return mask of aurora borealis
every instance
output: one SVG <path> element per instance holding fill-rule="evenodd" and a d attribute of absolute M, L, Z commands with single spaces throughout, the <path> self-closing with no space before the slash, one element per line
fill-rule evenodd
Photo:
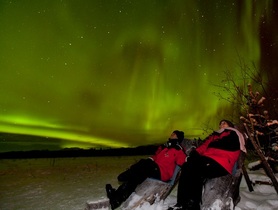
<path fill-rule="evenodd" d="M 247 62 L 251 61 L 260 67 L 264 66 L 272 71 L 277 63 L 273 62 L 265 66 L 262 58 L 277 58 L 278 31 L 273 23 L 277 20 L 277 3 L 273 0 L 236 0 L 228 1 L 214 0 L 208 1 L 198 0 L 61 0 L 0 0 L 0 113 L 0 132 L 46 137 L 45 141 L 25 140 L 8 141 L 0 138 L 0 151 L 54 148 L 79 147 L 85 148 L 96 147 L 123 147 L 143 145 L 165 141 L 174 129 L 184 130 L 186 137 L 198 137 L 203 135 L 202 125 L 207 122 L 216 128 L 219 120 L 228 116 L 222 107 L 228 107 L 227 102 L 219 100 L 213 93 L 216 87 L 211 84 L 221 81 L 221 74 L 228 68 L 238 72 L 237 59 L 239 54 Z M 271 43 L 262 41 L 263 30 L 272 31 Z M 59 141 L 49 140 L 49 138 L 62 139 Z"/>

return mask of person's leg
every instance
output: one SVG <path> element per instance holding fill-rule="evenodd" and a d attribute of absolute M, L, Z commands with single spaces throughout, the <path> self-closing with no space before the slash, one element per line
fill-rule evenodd
<path fill-rule="evenodd" d="M 126 200 L 132 193 L 139 184 L 140 184 L 148 177 L 160 178 L 160 172 L 158 167 L 156 163 L 150 159 L 143 159 L 129 168 L 129 175 L 127 181 L 120 185 L 118 189 L 114 192 L 113 188 L 108 185 L 106 185 L 106 187 L 107 195 L 110 200 L 111 208 L 114 209 L 120 206 L 122 202 Z M 109 192 L 113 192 L 110 195 Z"/>
<path fill-rule="evenodd" d="M 147 159 L 142 159 L 140 160 L 136 163 L 130 166 L 130 168 L 129 168 L 125 171 L 120 174 L 119 175 L 117 178 L 119 182 L 126 182 L 128 181 L 137 174 L 139 173 L 137 172 L 141 173 L 142 170 L 146 164 L 146 162 L 149 160 Z"/>
<path fill-rule="evenodd" d="M 186 163 L 182 166 L 182 170 L 181 175 L 179 180 L 178 191 L 177 200 L 177 204 L 182 206 L 184 207 L 193 202 L 197 204 L 199 204 L 201 197 L 203 182 L 203 178 L 201 175 L 200 167 L 200 163 L 196 162 L 192 163 Z"/>
<path fill-rule="evenodd" d="M 133 165 L 127 170 L 119 175 L 118 177 L 118 181 L 123 182 L 125 182 L 136 179 L 139 185 L 142 181 L 143 181 L 148 177 L 152 177 L 158 179 L 160 179 L 160 171 L 158 166 L 153 160 L 149 159 L 141 159 L 140 161 Z"/>
<path fill-rule="evenodd" d="M 144 180 L 149 177 L 157 179 L 161 180 L 159 179 L 161 179 L 161 175 L 159 167 L 157 164 L 157 163 L 150 159 L 146 159 L 145 163 L 142 169 L 141 174 L 145 174 L 142 176 L 146 178 Z"/>
<path fill-rule="evenodd" d="M 130 169 L 127 169 L 127 170 L 118 175 L 118 177 L 117 178 L 119 182 L 127 182 L 131 176 L 131 172 Z"/>
<path fill-rule="evenodd" d="M 141 159 L 141 160 L 134 164 L 129 167 L 131 168 L 129 168 L 125 171 L 120 174 L 119 174 L 117 178 L 119 182 L 126 182 L 137 172 L 135 171 L 141 170 L 141 169 L 143 166 L 145 161 L 146 161 L 145 159 Z"/>
<path fill-rule="evenodd" d="M 201 196 L 203 180 L 202 179 L 199 172 L 199 162 L 200 161 L 191 159 L 192 160 L 185 163 L 184 163 L 181 169 L 181 174 L 179 180 L 177 195 L 177 202 L 173 207 L 169 207 L 168 210 L 180 210 L 187 209 L 189 205 L 193 205 L 199 206 L 198 198 Z"/>
<path fill-rule="evenodd" d="M 110 201 L 111 209 L 113 210 L 119 207 L 122 203 L 123 202 L 130 196 L 135 189 L 137 185 L 134 183 L 130 181 L 128 182 L 126 182 L 120 185 L 117 190 L 116 190 L 109 196 L 108 197 Z"/>
<path fill-rule="evenodd" d="M 203 185 L 205 179 L 209 178 L 213 178 L 223 176 L 229 173 L 220 165 L 212 159 L 210 158 L 198 155 L 198 157 L 195 157 L 187 162 L 182 167 L 181 175 L 179 181 L 178 189 L 177 204 L 183 206 L 183 209 L 200 209 L 199 205 L 201 201 Z"/>

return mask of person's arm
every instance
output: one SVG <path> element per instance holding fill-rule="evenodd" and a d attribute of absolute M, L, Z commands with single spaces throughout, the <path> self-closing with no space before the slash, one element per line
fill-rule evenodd
<path fill-rule="evenodd" d="M 176 163 L 177 165 L 182 166 L 186 160 L 186 156 L 187 157 L 184 151 L 181 149 L 182 150 L 178 150 L 177 153 L 177 158 Z"/>
<path fill-rule="evenodd" d="M 165 148 L 163 145 L 160 145 L 156 151 L 155 154 L 149 157 L 150 159 L 155 160 L 157 155 Z"/>
<path fill-rule="evenodd" d="M 214 133 L 212 134 L 206 138 L 200 146 L 196 148 L 197 149 L 192 151 L 194 155 L 194 152 L 197 152 L 201 155 L 205 152 L 208 146 L 211 142 L 216 136 L 218 134 Z"/>
<path fill-rule="evenodd" d="M 240 149 L 240 145 L 239 138 L 236 132 L 231 130 L 225 130 L 225 131 L 221 133 L 220 138 L 216 141 L 214 141 L 209 144 L 209 148 L 210 147 L 216 148 L 229 151 L 235 151 Z"/>

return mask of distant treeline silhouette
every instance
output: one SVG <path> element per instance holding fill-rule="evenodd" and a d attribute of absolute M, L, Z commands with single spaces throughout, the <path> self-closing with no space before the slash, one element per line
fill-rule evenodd
<path fill-rule="evenodd" d="M 19 159 L 36 158 L 46 158 L 79 157 L 83 157 L 106 156 L 125 156 L 146 155 L 150 155 L 154 154 L 158 146 L 154 145 L 148 145 L 146 146 L 141 146 L 133 148 L 116 148 L 94 149 L 88 149 L 72 148 L 68 148 L 60 150 L 50 151 L 52 150 L 42 150 L 20 151 L 13 151 L 0 153 L 0 159 Z"/>

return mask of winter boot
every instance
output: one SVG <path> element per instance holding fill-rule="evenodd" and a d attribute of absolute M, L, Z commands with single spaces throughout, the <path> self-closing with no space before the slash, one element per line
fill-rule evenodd
<path fill-rule="evenodd" d="M 111 209 L 113 210 L 119 207 L 131 194 L 134 190 L 132 186 L 127 183 L 125 183 L 121 185 L 117 190 L 113 192 L 113 188 L 111 186 L 112 190 L 112 194 L 111 192 L 109 199 L 110 201 Z M 110 186 L 108 186 L 108 191 L 110 190 Z"/>
<path fill-rule="evenodd" d="M 115 197 L 111 197 L 113 198 L 110 198 L 110 201 L 109 199 L 111 208 L 113 210 L 117 208 L 121 205 L 123 201 L 119 198 Z"/>
<path fill-rule="evenodd" d="M 200 206 L 199 202 L 197 202 L 193 200 L 189 200 L 185 202 L 185 207 L 184 205 L 183 210 L 200 210 Z"/>
<path fill-rule="evenodd" d="M 107 197 L 110 199 L 113 195 L 114 193 L 115 195 L 116 189 L 112 188 L 111 184 L 106 184 L 106 189 Z"/>

